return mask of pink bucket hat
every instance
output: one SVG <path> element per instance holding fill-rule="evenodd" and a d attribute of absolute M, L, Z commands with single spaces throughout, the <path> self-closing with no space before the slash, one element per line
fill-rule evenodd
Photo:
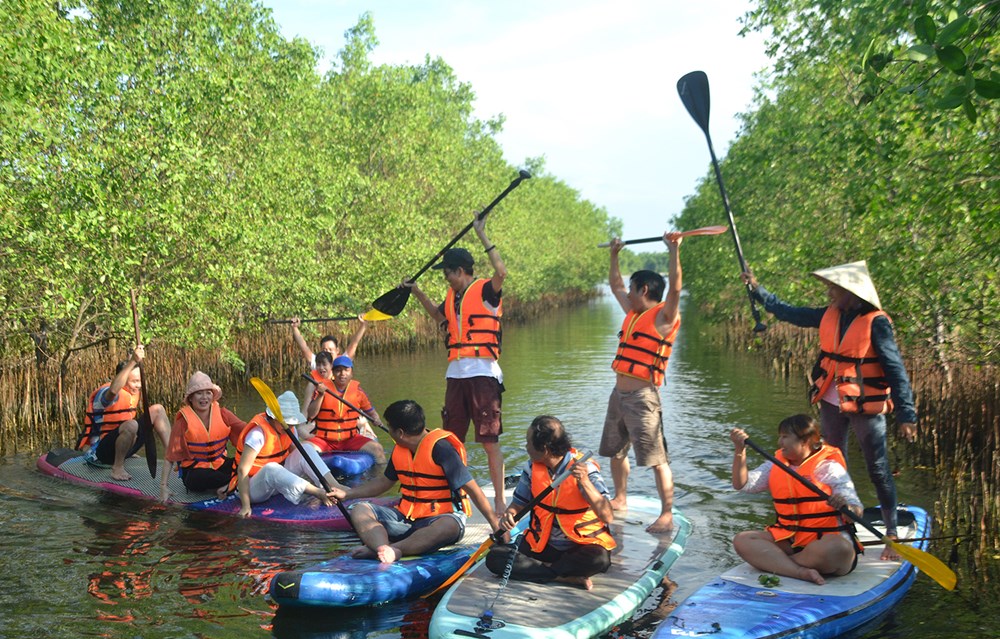
<path fill-rule="evenodd" d="M 214 401 L 218 401 L 221 397 L 222 393 L 221 389 L 218 385 L 214 384 L 208 375 L 200 371 L 196 371 L 191 377 L 185 390 L 184 399 L 186 403 L 190 396 L 194 393 L 205 390 L 212 390 Z"/>

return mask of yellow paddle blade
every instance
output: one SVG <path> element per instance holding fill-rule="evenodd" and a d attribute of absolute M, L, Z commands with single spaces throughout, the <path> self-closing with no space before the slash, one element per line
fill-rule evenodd
<path fill-rule="evenodd" d="M 363 314 L 363 318 L 368 321 L 376 321 L 387 320 L 393 317 L 376 309 L 372 309 Z"/>
<path fill-rule="evenodd" d="M 957 577 L 955 573 L 936 557 L 922 550 L 896 542 L 884 536 L 881 540 L 891 547 L 901 556 L 949 591 L 955 588 L 957 581 Z"/>
<path fill-rule="evenodd" d="M 267 406 L 273 414 L 276 420 L 284 426 L 285 424 L 281 410 L 276 396 L 267 384 L 261 379 L 253 376 L 250 381 L 261 396 Z"/>

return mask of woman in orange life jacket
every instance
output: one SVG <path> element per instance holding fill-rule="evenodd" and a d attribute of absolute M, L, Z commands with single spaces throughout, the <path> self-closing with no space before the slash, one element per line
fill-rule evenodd
<path fill-rule="evenodd" d="M 848 431 L 853 431 L 863 454 L 868 474 L 879 500 L 887 537 L 895 538 L 897 523 L 897 495 L 887 448 L 886 415 L 893 411 L 901 438 L 913 442 L 917 436 L 917 414 L 910 382 L 894 336 L 891 320 L 881 308 L 881 303 L 865 262 L 859 261 L 814 271 L 812 275 L 826 284 L 830 304 L 825 307 L 797 307 L 786 303 L 760 285 L 751 272 L 742 273 L 741 277 L 750 287 L 753 295 L 778 319 L 799 326 L 819 329 L 820 356 L 811 374 L 810 400 L 819 407 L 822 435 L 826 442 L 840 449 L 846 460 Z M 886 545 L 881 556 L 882 560 L 899 560 L 899 556 L 891 546 Z"/>
<path fill-rule="evenodd" d="M 823 585 L 823 575 L 846 575 L 855 568 L 861 548 L 853 534 L 854 528 L 838 510 L 845 505 L 860 517 L 863 508 L 838 448 L 822 443 L 817 421 L 805 414 L 785 418 L 779 425 L 778 450 L 774 456 L 830 495 L 826 501 L 791 475 L 768 461 L 752 471 L 747 470 L 745 443 L 747 432 L 734 427 L 729 434 L 735 448 L 732 469 L 732 487 L 744 493 L 770 492 L 777 512 L 777 522 L 765 530 L 739 532 L 734 539 L 734 548 L 741 558 L 759 570 Z"/>
<path fill-rule="evenodd" d="M 611 561 L 611 550 L 617 546 L 608 529 L 613 520 L 613 511 L 606 486 L 596 463 L 589 461 L 573 467 L 571 476 L 531 511 L 530 524 L 515 552 L 513 544 L 495 547 L 487 554 L 486 565 L 494 574 L 503 575 L 513 553 L 515 553 L 510 578 L 543 583 L 556 580 L 579 584 L 588 591 L 593 588 L 591 576 L 608 571 Z M 559 420 L 554 417 L 543 415 L 535 418 L 528 429 L 526 437 L 526 449 L 531 460 L 522 472 L 511 502 L 501 518 L 501 527 L 508 531 L 515 526 L 514 516 L 538 494 L 551 484 L 552 479 L 581 456 L 571 446 L 570 437 Z"/>
<path fill-rule="evenodd" d="M 312 374 L 315 389 L 307 409 L 307 418 L 316 424 L 315 434 L 307 443 L 313 446 L 321 453 L 329 453 L 337 451 L 361 451 L 372 455 L 377 465 L 384 466 L 386 462 L 384 449 L 378 441 L 361 434 L 359 420 L 363 417 L 370 418 L 377 422 L 381 421 L 368 396 L 353 377 L 353 362 L 349 356 L 342 355 L 333 359 L 329 353 L 321 352 L 316 355 L 317 370 Z M 359 415 L 356 411 L 337 399 L 342 398 L 365 413 Z"/>
<path fill-rule="evenodd" d="M 235 486 L 241 501 L 240 517 L 249 517 L 252 513 L 252 504 L 262 502 L 277 494 L 281 494 L 291 503 L 300 504 L 308 497 L 313 497 L 326 506 L 332 506 L 333 493 L 327 493 L 320 486 L 321 482 L 313 474 L 308 462 L 296 448 L 280 422 L 275 419 L 271 409 L 267 408 L 265 412 L 254 416 L 247 424 L 237 441 L 236 452 L 236 474 L 230 486 Z M 286 424 L 291 428 L 306 422 L 305 416 L 301 413 L 298 400 L 293 391 L 286 391 L 276 399 Z M 341 488 L 340 484 L 334 479 L 327 466 L 313 447 L 303 446 L 306 453 L 331 488 Z"/>
<path fill-rule="evenodd" d="M 110 466 L 112 479 L 119 481 L 130 481 L 131 476 L 124 467 L 125 460 L 135 454 L 144 444 L 138 437 L 137 407 L 139 403 L 141 387 L 141 373 L 138 366 L 145 358 L 144 345 L 136 346 L 130 358 L 118 364 L 113 382 L 101 386 L 92 393 L 86 410 L 84 430 L 79 437 L 78 448 L 85 451 L 88 463 L 100 466 Z M 163 405 L 155 404 L 148 407 L 154 431 L 166 448 L 170 435 L 170 425 Z M 169 495 L 167 482 L 171 463 L 164 461 L 161 483 L 161 498 L 165 501 Z"/>
<path fill-rule="evenodd" d="M 336 489 L 331 493 L 339 500 L 375 497 L 387 492 L 399 482 L 401 498 L 398 506 L 390 507 L 364 502 L 353 503 L 350 511 L 353 525 L 364 544 L 352 550 L 352 557 L 391 563 L 403 556 L 426 554 L 458 541 L 464 534 L 466 517 L 471 513 L 470 500 L 483 515 L 493 530 L 497 529 L 498 521 L 489 501 L 472 477 L 466 464 L 465 447 L 452 432 L 441 429 L 427 431 L 424 410 L 413 400 L 399 400 L 385 409 L 386 426 L 395 445 L 384 473 L 359 486 L 347 489 Z"/>
<path fill-rule="evenodd" d="M 208 375 L 197 370 L 189 380 L 185 393 L 184 404 L 175 417 L 165 459 L 179 465 L 181 479 L 187 489 L 194 492 L 217 490 L 224 492 L 236 472 L 235 458 L 227 456 L 227 444 L 231 442 L 235 446 L 246 423 L 229 410 L 220 405 L 221 388 L 212 382 Z"/>

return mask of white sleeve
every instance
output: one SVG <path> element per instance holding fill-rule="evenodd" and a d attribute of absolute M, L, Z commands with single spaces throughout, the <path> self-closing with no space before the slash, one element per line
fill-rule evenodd
<path fill-rule="evenodd" d="M 853 481 L 847 471 L 840 463 L 830 459 L 825 459 L 817 465 L 815 476 L 816 480 L 829 486 L 834 495 L 839 495 L 844 497 L 850 505 L 864 507 L 857 493 Z"/>
<path fill-rule="evenodd" d="M 774 463 L 766 461 L 755 469 L 748 471 L 748 476 L 746 484 L 738 492 L 751 494 L 764 492 L 768 490 L 769 484 L 769 476 Z"/>
<path fill-rule="evenodd" d="M 265 441 L 265 436 L 263 430 L 258 426 L 254 426 L 244 437 L 244 446 L 258 451 L 263 448 Z"/>

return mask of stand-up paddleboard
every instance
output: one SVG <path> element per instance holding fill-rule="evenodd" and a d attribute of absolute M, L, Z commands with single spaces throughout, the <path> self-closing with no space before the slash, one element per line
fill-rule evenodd
<path fill-rule="evenodd" d="M 269 590 L 270 597 L 281 606 L 318 607 L 346 607 L 373 606 L 415 598 L 434 591 L 467 562 L 493 530 L 474 506 L 463 536 L 457 544 L 423 556 L 405 557 L 387 565 L 373 559 L 356 559 L 343 555 L 300 570 L 281 572 L 273 576 Z M 489 503 L 493 503 L 493 487 L 482 487 Z M 523 519 L 515 529 L 515 533 L 523 529 L 528 519 Z"/>
<path fill-rule="evenodd" d="M 374 457 L 370 454 L 366 452 L 356 451 L 336 451 L 331 453 L 320 455 L 334 476 L 353 477 L 362 474 L 374 465 Z"/>
<path fill-rule="evenodd" d="M 881 561 L 882 545 L 866 546 L 854 571 L 845 576 L 825 578 L 826 583 L 822 586 L 792 578 L 781 576 L 776 587 L 764 587 L 759 578 L 765 574 L 745 563 L 724 573 L 689 596 L 658 627 L 653 639 L 673 637 L 709 637 L 713 639 L 799 637 L 813 639 L 835 638 L 872 622 L 884 614 L 900 601 L 913 583 L 917 569 L 908 561 Z M 905 506 L 898 510 L 898 532 L 900 539 L 926 538 L 931 533 L 927 512 L 917 507 Z M 865 519 L 881 529 L 881 514 L 878 508 L 868 508 L 864 514 Z M 873 541 L 877 538 L 861 527 L 857 535 L 862 542 Z M 912 543 L 915 548 L 926 549 L 928 542 L 924 540 Z"/>
<path fill-rule="evenodd" d="M 540 584 L 510 579 L 497 598 L 500 580 L 487 569 L 483 560 L 444 594 L 432 617 L 429 635 L 435 639 L 469 637 L 500 639 L 533 637 L 554 639 L 594 637 L 603 633 L 632 614 L 662 580 L 676 559 L 682 554 L 691 530 L 691 523 L 675 510 L 673 532 L 663 535 L 649 534 L 644 529 L 659 515 L 660 505 L 658 498 L 628 496 L 628 513 L 617 514 L 611 531 L 618 544 L 608 572 L 593 576 L 593 590 L 587 591 L 578 586 L 560 582 Z M 491 614 L 484 614 L 490 601 L 492 606 Z"/>
<path fill-rule="evenodd" d="M 131 458 L 125 461 L 125 467 L 132 477 L 129 481 L 120 482 L 111 479 L 109 469 L 88 464 L 81 452 L 67 449 L 56 449 L 40 456 L 36 463 L 37 468 L 44 473 L 75 484 L 87 486 L 115 494 L 142 499 L 160 501 L 160 478 L 152 479 L 143 459 Z M 292 504 L 279 494 L 264 502 L 254 504 L 250 518 L 279 523 L 327 528 L 333 530 L 351 530 L 350 524 L 336 507 L 300 505 Z M 167 503 L 178 505 L 194 510 L 236 515 L 240 509 L 239 497 L 234 494 L 222 500 L 213 497 L 214 493 L 189 492 L 175 472 L 168 480 L 171 497 Z M 396 496 L 375 499 L 379 503 L 390 505 L 399 502 Z"/>

